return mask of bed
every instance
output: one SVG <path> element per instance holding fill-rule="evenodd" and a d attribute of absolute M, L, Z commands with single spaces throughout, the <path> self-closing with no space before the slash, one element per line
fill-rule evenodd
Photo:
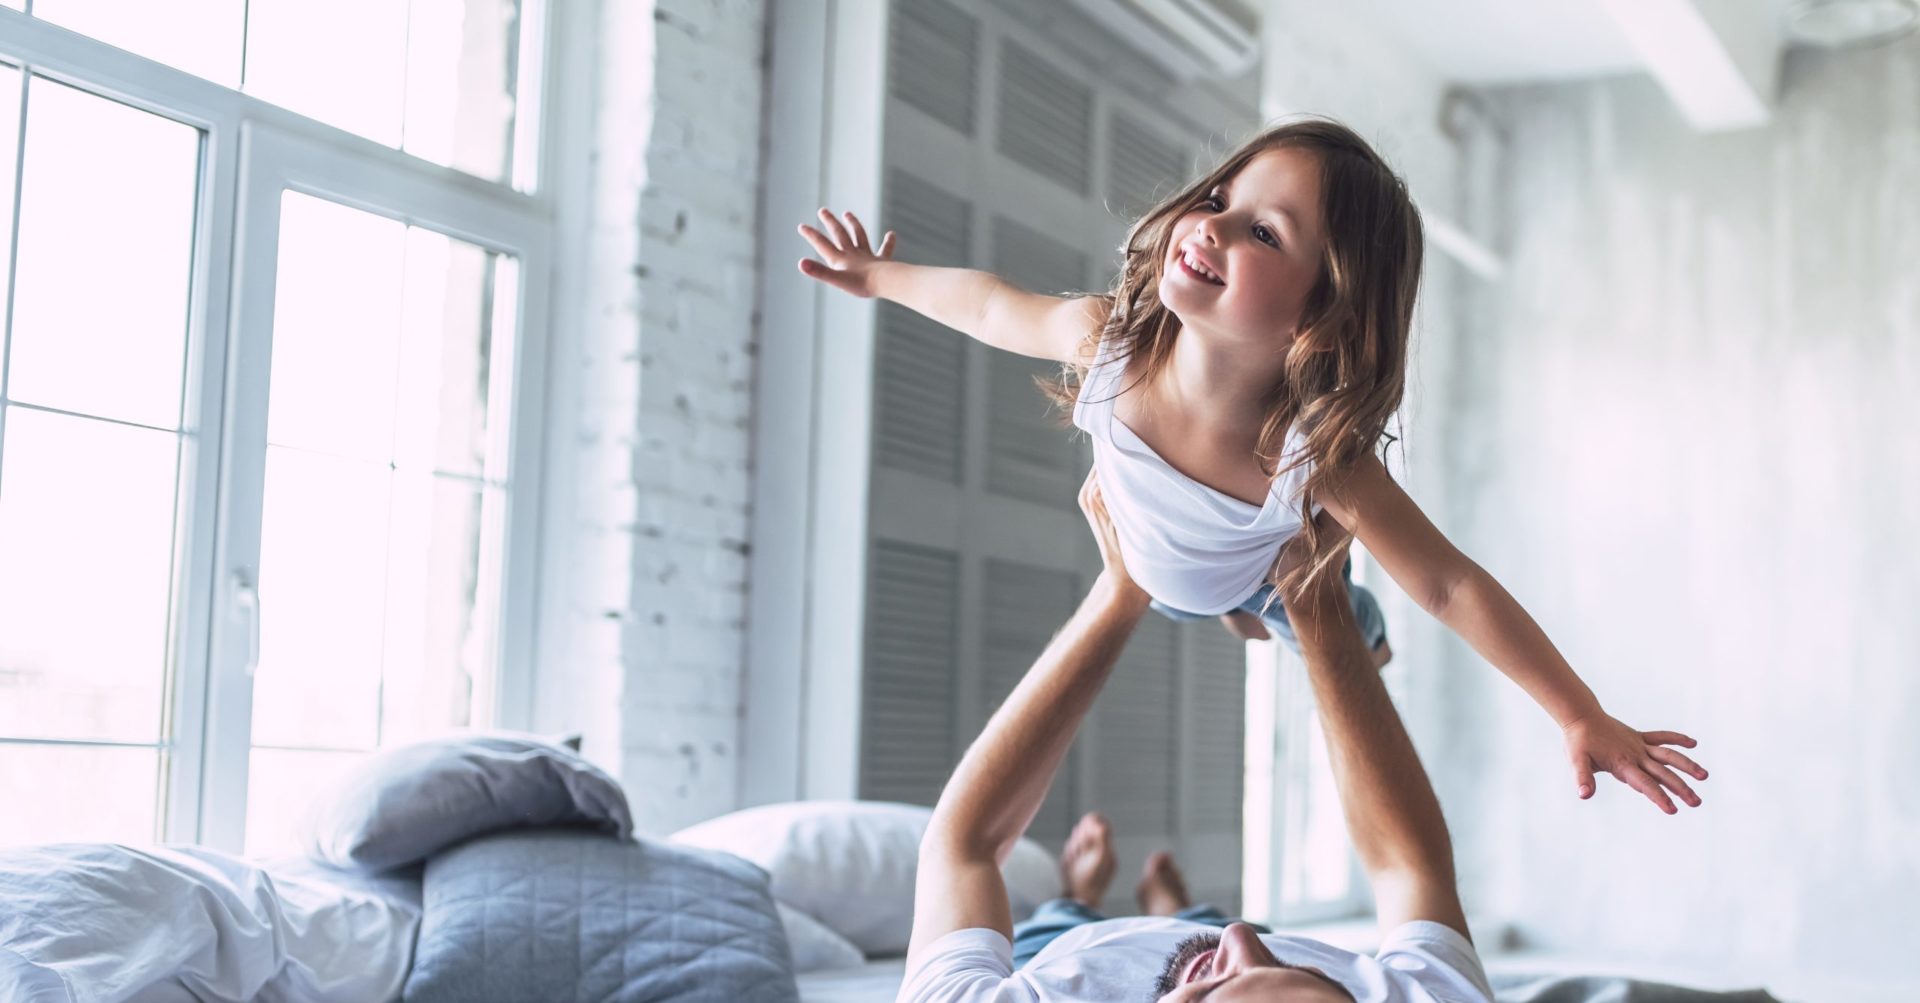
<path fill-rule="evenodd" d="M 893 1000 L 901 981 L 918 844 L 930 813 L 922 807 L 861 802 L 811 802 L 750 808 L 661 839 L 635 838 L 619 786 L 567 748 L 529 736 L 493 735 L 444 740 L 383 755 L 315 806 L 304 855 L 258 862 L 199 848 L 85 844 L 0 848 L 0 999 L 22 1003 L 176 1003 L 257 1000 L 266 1003 L 521 1003 L 537 999 L 758 1003 L 881 1003 Z M 1775 1003 L 1765 993 L 1705 994 L 1628 980 L 1534 975 L 1489 964 L 1504 1003 Z M 1054 859 L 1024 840 L 1002 868 L 1016 916 L 1056 893 Z"/>

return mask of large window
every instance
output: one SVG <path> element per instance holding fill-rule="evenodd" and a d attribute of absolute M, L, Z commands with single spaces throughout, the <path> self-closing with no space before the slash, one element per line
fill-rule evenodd
<path fill-rule="evenodd" d="M 422 0 L 315 5 L 281 0 L 196 0 L 185 4 L 35 0 L 0 4 L 0 704 L 0 843 L 73 839 L 198 841 L 262 854 L 282 849 L 314 788 L 377 746 L 460 727 L 521 722 L 508 698 L 528 671 L 537 443 L 551 204 L 531 195 L 538 0 Z"/>
<path fill-rule="evenodd" d="M 1350 918 L 1367 913 L 1371 895 L 1352 848 L 1320 718 L 1303 661 L 1276 641 L 1249 643 L 1247 703 L 1248 764 L 1246 826 L 1245 915 L 1289 926 Z M 1354 583 L 1366 586 L 1373 563 L 1356 544 L 1354 551 Z"/>

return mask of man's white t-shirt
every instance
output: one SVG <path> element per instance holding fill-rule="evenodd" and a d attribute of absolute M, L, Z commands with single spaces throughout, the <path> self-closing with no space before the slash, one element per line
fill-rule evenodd
<path fill-rule="evenodd" d="M 1218 932 L 1218 927 L 1165 917 L 1126 917 L 1075 926 L 1044 948 L 1024 969 L 1013 971 L 1011 943 L 997 931 L 981 928 L 955 930 L 934 943 L 904 979 L 898 1003 L 1064 1003 L 1068 1001 L 1144 1001 L 1178 943 L 1195 933 Z M 1415 920 L 1392 931 L 1374 956 L 1359 955 L 1307 938 L 1267 933 L 1260 938 L 1279 960 L 1292 965 L 1318 968 L 1364 1003 L 1489 1003 L 1492 993 L 1477 953 L 1463 935 L 1439 923 Z"/>

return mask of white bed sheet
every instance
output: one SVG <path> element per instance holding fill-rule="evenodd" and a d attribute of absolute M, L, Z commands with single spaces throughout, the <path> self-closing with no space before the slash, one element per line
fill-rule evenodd
<path fill-rule="evenodd" d="M 111 844 L 59 844 L 0 849 L 0 999 L 38 1003 L 171 1003 L 190 1000 L 331 1003 L 377 1003 L 397 999 L 408 968 L 420 913 L 417 881 L 408 878 L 368 879 L 302 863 L 263 864 L 189 846 L 137 848 Z"/>
<path fill-rule="evenodd" d="M 856 968 L 826 970 L 801 974 L 797 978 L 801 1003 L 893 1003 L 904 977 L 905 958 L 870 960 Z"/>
<path fill-rule="evenodd" d="M 904 976 L 904 957 L 869 961 L 859 967 L 811 972 L 797 976 L 801 1003 L 893 1003 Z M 1537 957 L 1512 958 L 1496 956 L 1487 959 L 1486 968 L 1497 980 L 1502 976 L 1572 975 L 1602 973 L 1624 979 L 1670 980 L 1676 983 L 1721 988 L 1715 980 L 1690 977 L 1675 971 L 1625 968 L 1621 966 L 1589 965 L 1570 966 L 1549 964 Z M 1629 998 L 1626 986 L 1617 986 L 1605 996 L 1610 999 Z M 1647 986 L 1641 995 L 1630 997 L 1636 999 L 1659 999 L 1661 994 Z M 1788 994 L 1785 999 L 1835 999 L 1844 997 Z M 1882 1003 L 1880 996 L 1860 996 L 1859 1003 Z M 1889 1003 L 1895 998 L 1889 995 L 1885 1000 Z"/>

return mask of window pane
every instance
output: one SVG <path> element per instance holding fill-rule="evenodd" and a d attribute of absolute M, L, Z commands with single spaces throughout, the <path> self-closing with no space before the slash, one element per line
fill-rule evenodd
<path fill-rule="evenodd" d="M 404 149 L 411 154 L 492 180 L 508 180 L 511 172 L 520 4 L 515 0 L 413 0 L 408 38 Z"/>
<path fill-rule="evenodd" d="M 249 759 L 248 803 L 244 851 L 248 856 L 275 856 L 302 852 L 301 836 L 309 807 L 314 803 L 315 796 L 332 788 L 345 771 L 364 758 L 364 754 L 254 748 Z"/>
<path fill-rule="evenodd" d="M 385 684 L 382 703 L 383 743 L 407 742 L 470 725 L 476 688 L 492 683 L 486 676 L 494 644 L 493 615 L 498 601 L 492 556 L 483 505 L 491 500 L 497 507 L 501 492 L 450 479 L 402 473 L 397 477 L 389 570 Z"/>
<path fill-rule="evenodd" d="M 364 749 L 377 745 L 391 471 L 386 465 L 269 447 L 263 515 L 260 587 L 262 624 L 261 657 L 254 684 L 253 740 L 259 744 Z"/>
<path fill-rule="evenodd" d="M 406 82 L 408 4 L 385 0 L 333 0 L 324 4 L 305 0 L 249 0 L 244 91 L 389 146 L 400 146 Z"/>
<path fill-rule="evenodd" d="M 518 274 L 513 259 L 446 235 L 295 193 L 282 199 L 261 566 L 263 660 L 255 681 L 254 753 L 305 769 L 342 761 L 327 758 L 492 722 L 475 717 L 490 704 L 497 650 L 507 465 L 506 405 L 510 398 Z M 258 802 L 250 802 L 249 847 L 272 844 L 294 821 L 260 784 L 277 774 L 255 772 Z"/>
<path fill-rule="evenodd" d="M 6 807 L 0 814 L 0 845 L 70 841 L 149 843 L 156 838 L 157 793 L 160 780 L 160 754 L 155 749 L 0 744 L 0 791 L 5 791 Z"/>
<path fill-rule="evenodd" d="M 493 343 L 494 319 L 490 301 L 495 298 L 495 265 L 502 257 L 430 230 L 415 227 L 407 232 L 399 403 L 394 459 L 401 468 L 478 476 L 485 474 L 489 446 L 488 405 L 494 357 L 511 363 L 504 344 L 496 356 Z"/>
<path fill-rule="evenodd" d="M 0 443 L 0 735 L 156 742 L 160 735 L 171 585 L 177 439 L 171 434 L 13 407 L 7 410 L 4 443 Z"/>
<path fill-rule="evenodd" d="M 1302 746 L 1295 747 L 1308 757 L 1304 774 L 1297 772 L 1289 797 L 1297 798 L 1290 827 L 1290 858 L 1282 893 L 1283 906 L 1344 901 L 1350 895 L 1352 875 L 1351 851 L 1324 735 L 1317 712 L 1309 705 L 1304 716 L 1308 733 Z"/>
<path fill-rule="evenodd" d="M 30 81 L 23 171 L 8 395 L 14 400 L 168 428 L 178 427 L 188 306 L 200 136 L 194 128 L 40 78 Z"/>
<path fill-rule="evenodd" d="M 229 87 L 239 87 L 246 0 L 101 0 L 35 0 L 34 16 Z"/>
<path fill-rule="evenodd" d="M 251 0 L 247 10 L 245 91 L 380 143 L 492 180 L 509 182 L 514 171 L 514 147 L 530 145 L 537 109 L 520 107 L 522 75 L 536 73 L 538 68 L 520 65 L 523 0 L 412 0 L 411 4 L 377 0 L 343 0 L 323 5 L 300 0 Z"/>
<path fill-rule="evenodd" d="M 396 221 L 290 191 L 283 196 L 276 288 L 268 437 L 275 444 L 385 462 L 393 456 L 395 387 L 406 258 L 406 226 Z"/>
<path fill-rule="evenodd" d="M 14 221 L 14 193 L 18 150 L 21 73 L 16 67 L 0 63 L 0 387 L 4 387 L 6 366 L 4 344 L 6 320 L 4 310 L 11 271 L 12 237 Z"/>

